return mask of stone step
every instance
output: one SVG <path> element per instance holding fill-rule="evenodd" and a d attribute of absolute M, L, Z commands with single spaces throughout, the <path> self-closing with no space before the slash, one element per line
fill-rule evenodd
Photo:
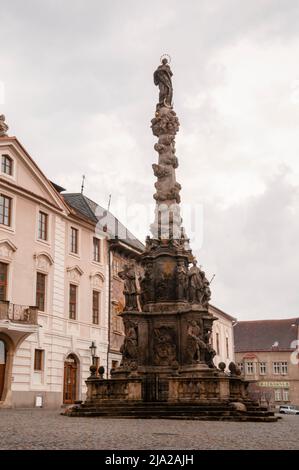
<path fill-rule="evenodd" d="M 184 411 L 192 413 L 203 412 L 218 411 L 220 412 L 235 411 L 228 406 L 214 406 L 194 405 L 190 405 L 182 404 L 179 406 L 156 404 L 154 406 L 150 405 L 141 405 L 137 406 L 127 405 L 126 404 L 122 405 L 112 406 L 108 404 L 103 404 L 96 406 L 89 406 L 85 404 L 81 406 L 81 410 L 96 411 L 106 411 L 110 413 L 118 413 L 122 411 L 122 410 L 136 412 L 141 412 L 146 411 L 150 409 L 156 412 L 162 411 L 163 412 L 168 411 L 175 412 L 180 411 L 178 412 Z M 254 414 L 258 413 L 262 413 L 273 414 L 273 412 L 265 408 L 259 408 L 251 407 L 247 409 L 247 413 Z"/>
<path fill-rule="evenodd" d="M 183 407 L 179 409 L 175 409 L 171 407 L 167 408 L 147 407 L 136 409 L 121 407 L 113 407 L 115 408 L 107 407 L 86 407 L 71 411 L 72 415 L 81 415 L 90 416 L 92 415 L 97 416 L 114 417 L 125 416 L 129 417 L 131 416 L 135 417 L 154 416 L 160 417 L 177 416 L 190 416 L 194 417 L 203 416 L 247 416 L 248 418 L 255 417 L 272 417 L 274 416 L 273 412 L 260 410 L 256 411 L 239 412 L 239 411 L 226 408 L 219 409 L 203 409 Z"/>
<path fill-rule="evenodd" d="M 259 416 L 255 415 L 251 416 L 247 416 L 246 414 L 241 415 L 233 414 L 218 414 L 220 413 L 214 415 L 209 413 L 205 415 L 173 415 L 171 414 L 166 416 L 158 414 L 143 413 L 137 416 L 135 414 L 127 415 L 120 414 L 110 415 L 104 415 L 98 412 L 81 412 L 75 413 L 69 416 L 76 417 L 94 417 L 110 419 L 161 419 L 184 420 L 221 421 L 264 422 L 276 422 L 277 418 L 274 416 Z"/>

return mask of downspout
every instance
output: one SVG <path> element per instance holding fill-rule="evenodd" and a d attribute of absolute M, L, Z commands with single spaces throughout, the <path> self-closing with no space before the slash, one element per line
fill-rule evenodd
<path fill-rule="evenodd" d="M 108 368 L 109 364 L 110 343 L 111 325 L 111 291 L 112 287 L 111 276 L 111 248 L 109 240 L 108 242 L 109 246 L 108 251 L 108 281 L 109 285 L 108 292 L 108 335 L 107 356 L 107 369 L 106 374 L 107 380 L 109 377 L 109 372 Z"/>

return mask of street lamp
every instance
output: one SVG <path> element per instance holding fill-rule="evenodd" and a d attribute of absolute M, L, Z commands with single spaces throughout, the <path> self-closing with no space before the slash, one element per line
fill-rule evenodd
<path fill-rule="evenodd" d="M 91 352 L 92 362 L 93 366 L 94 364 L 94 359 L 96 355 L 96 350 L 97 348 L 94 341 L 92 341 L 91 346 L 89 348 Z"/>

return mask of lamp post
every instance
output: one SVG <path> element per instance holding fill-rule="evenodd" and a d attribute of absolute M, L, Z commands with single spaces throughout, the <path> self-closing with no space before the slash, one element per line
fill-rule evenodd
<path fill-rule="evenodd" d="M 96 356 L 96 350 L 97 348 L 94 342 L 95 341 L 92 341 L 91 346 L 89 348 L 91 353 L 92 361 L 92 365 L 95 365 L 95 361 L 94 360 Z"/>
<path fill-rule="evenodd" d="M 92 363 L 90 367 L 90 371 L 91 375 L 90 378 L 95 378 L 96 376 L 97 371 L 96 356 L 96 346 L 93 340 L 90 347 L 89 347 L 90 349 L 92 361 Z"/>

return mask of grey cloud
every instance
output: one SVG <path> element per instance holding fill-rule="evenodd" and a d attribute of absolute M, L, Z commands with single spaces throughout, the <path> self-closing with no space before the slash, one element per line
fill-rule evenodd
<path fill-rule="evenodd" d="M 216 273 L 213 289 L 213 302 L 236 315 L 239 319 L 254 318 L 289 317 L 297 315 L 299 299 L 298 285 L 299 245 L 298 237 L 299 229 L 299 186 L 294 186 L 288 182 L 289 172 L 283 169 L 274 178 L 269 181 L 263 194 L 249 199 L 241 204 L 233 206 L 225 210 L 218 209 L 210 205 L 205 205 L 204 232 L 204 242 L 200 256 L 200 260 L 211 274 Z"/>
<path fill-rule="evenodd" d="M 183 201 L 190 204 L 205 203 L 205 242 L 200 254 L 209 272 L 217 272 L 214 285 L 216 302 L 230 313 L 251 316 L 291 315 L 298 301 L 293 281 L 296 252 L 295 232 L 298 228 L 292 218 L 299 212 L 288 212 L 286 197 L 293 194 L 284 176 L 281 189 L 274 179 L 270 184 L 266 177 L 273 174 L 286 157 L 280 149 L 285 146 L 293 182 L 299 175 L 299 168 L 295 161 L 298 151 L 296 113 L 282 107 L 274 120 L 276 106 L 281 90 L 275 89 L 276 79 L 274 71 L 287 65 L 278 61 L 269 76 L 268 89 L 272 91 L 272 104 L 261 96 L 254 96 L 260 103 L 261 108 L 251 124 L 245 119 L 239 123 L 243 130 L 237 129 L 238 120 L 230 117 L 230 103 L 224 115 L 215 98 L 215 92 L 228 81 L 227 64 L 221 53 L 248 42 L 253 45 L 252 55 L 268 46 L 275 52 L 279 46 L 297 53 L 299 3 L 295 0 L 258 0 L 247 2 L 236 0 L 201 1 L 155 0 L 148 2 L 133 0 L 91 0 L 85 1 L 63 0 L 14 0 L 7 2 L 0 0 L 1 32 L 0 79 L 6 85 L 6 102 L 3 107 L 12 135 L 16 135 L 48 176 L 72 191 L 80 191 L 82 173 L 86 175 L 86 194 L 105 206 L 112 192 L 112 209 L 117 210 L 117 201 L 125 195 L 129 205 L 136 201 L 147 206 L 152 200 L 154 179 L 150 166 L 157 156 L 153 149 L 154 139 L 149 128 L 158 95 L 151 77 L 162 53 L 170 52 L 174 74 L 175 108 L 181 122 L 181 129 L 177 139 L 177 153 L 180 160 L 178 179 L 182 186 Z M 282 293 L 278 293 L 274 272 L 279 263 L 283 272 Z M 252 284 L 258 285 L 259 302 L 252 298 Z M 271 187 L 280 194 L 285 206 L 279 206 Z M 276 250 L 272 256 L 266 251 L 268 238 Z M 279 224 L 276 215 L 277 208 L 285 223 Z M 149 230 L 146 226 L 138 235 L 143 239 Z M 258 62 L 253 73 L 260 74 Z M 236 199 L 240 201 L 238 206 L 232 206 Z M 275 201 L 275 211 L 271 206 L 270 201 Z M 253 264 L 258 267 L 256 278 Z M 257 120 L 261 114 L 265 122 Z M 287 127 L 293 131 L 291 139 Z M 284 311 L 278 310 L 284 302 Z M 248 91 L 244 82 L 244 95 Z"/>

